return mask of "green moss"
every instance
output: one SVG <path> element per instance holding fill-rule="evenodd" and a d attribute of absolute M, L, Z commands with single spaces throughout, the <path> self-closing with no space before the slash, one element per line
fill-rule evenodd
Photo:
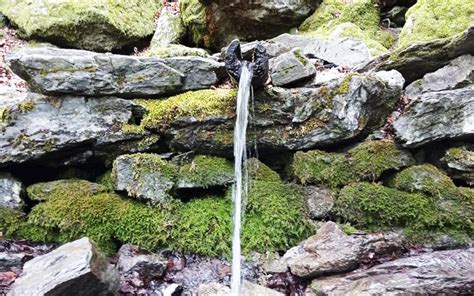
<path fill-rule="evenodd" d="M 305 152 L 297 152 L 294 156 L 292 167 L 292 174 L 303 184 L 313 183 L 323 185 L 332 188 L 339 188 L 352 182 L 367 180 L 376 180 L 381 176 L 383 172 L 390 170 L 396 170 L 413 163 L 414 161 L 410 153 L 407 151 L 399 149 L 393 141 L 379 140 L 381 141 L 370 141 L 364 142 L 353 148 L 345 154 L 341 153 L 328 153 L 320 150 L 316 150 Z"/>
<path fill-rule="evenodd" d="M 40 201 L 45 201 L 51 198 L 61 198 L 61 197 L 73 199 L 79 196 L 91 196 L 95 194 L 107 191 L 107 188 L 103 185 L 92 183 L 88 181 L 76 179 L 71 179 L 69 180 L 61 180 L 43 183 L 38 183 L 28 186 L 27 191 L 28 195 L 31 200 Z"/>
<path fill-rule="evenodd" d="M 24 219 L 25 215 L 21 212 L 13 209 L 0 207 L 0 232 L 4 237 L 10 237 L 14 235 L 20 229 Z"/>
<path fill-rule="evenodd" d="M 414 160 L 409 152 L 401 149 L 392 141 L 381 140 L 379 141 L 370 141 L 364 142 L 348 151 L 348 155 L 351 160 L 351 169 L 354 170 L 360 179 L 375 180 L 381 176 L 383 172 L 394 169 L 397 169 L 414 163 Z"/>
<path fill-rule="evenodd" d="M 336 188 L 341 187 L 351 182 L 353 178 L 349 162 L 344 154 L 330 153 L 318 150 L 312 150 L 314 151 L 302 152 L 297 152 L 294 156 L 292 164 L 292 174 L 297 177 L 301 183 L 305 184 L 312 183 L 325 185 L 331 188 Z"/>
<path fill-rule="evenodd" d="M 308 61 L 306 57 L 302 54 L 300 50 L 294 50 L 293 53 L 296 58 L 305 66 L 308 64 Z"/>
<path fill-rule="evenodd" d="M 223 158 L 201 155 L 197 155 L 190 163 L 186 163 L 180 166 L 178 174 L 178 187 L 199 187 L 206 188 L 210 186 L 227 185 L 233 181 L 234 173 L 232 163 Z"/>
<path fill-rule="evenodd" d="M 12 118 L 11 109 L 7 107 L 4 107 L 0 108 L 0 122 L 5 123 L 6 123 L 13 119 Z"/>
<path fill-rule="evenodd" d="M 208 26 L 207 21 L 206 6 L 198 0 L 180 0 L 179 5 L 181 16 L 182 21 L 188 31 L 187 34 L 188 34 L 187 39 L 192 43 L 200 47 L 204 47 L 208 48 L 210 44 L 208 37 Z"/>
<path fill-rule="evenodd" d="M 344 95 L 348 93 L 350 88 L 350 84 L 354 75 L 355 74 L 351 73 L 347 75 L 346 75 L 342 81 L 339 87 L 338 94 L 340 94 Z"/>
<path fill-rule="evenodd" d="M 109 170 L 97 178 L 97 184 L 99 184 L 103 186 L 107 189 L 107 191 L 113 192 L 113 185 L 112 172 L 113 171 Z"/>
<path fill-rule="evenodd" d="M 26 113 L 32 111 L 35 107 L 35 102 L 31 100 L 28 100 L 23 102 L 19 104 L 18 103 L 18 108 L 21 113 Z"/>
<path fill-rule="evenodd" d="M 142 121 L 144 127 L 152 129 L 163 128 L 169 125 L 174 119 L 182 117 L 193 117 L 199 120 L 214 115 L 233 114 L 237 92 L 235 89 L 217 89 L 215 90 L 209 90 L 191 91 L 165 99 L 155 100 L 137 100 L 136 102 L 144 106 L 148 112 Z"/>
<path fill-rule="evenodd" d="M 350 235 L 355 234 L 359 232 L 355 227 L 347 223 L 345 224 L 340 225 L 341 227 L 341 228 L 345 234 Z"/>
<path fill-rule="evenodd" d="M 279 182 L 280 180 L 280 176 L 274 171 L 266 165 L 255 158 L 252 158 L 247 160 L 246 164 L 248 172 L 249 178 L 252 180 L 256 181 Z"/>
<path fill-rule="evenodd" d="M 457 163 L 458 162 L 473 162 L 474 164 L 474 151 L 469 150 L 464 147 L 454 147 L 447 150 L 444 159 L 447 162 Z"/>
<path fill-rule="evenodd" d="M 406 12 L 406 18 L 407 21 L 401 32 L 398 45 L 399 48 L 404 48 L 409 46 L 415 42 L 422 41 L 428 41 L 436 39 L 444 38 L 453 36 L 465 30 L 474 24 L 472 16 L 474 13 L 474 6 L 470 1 L 460 0 L 452 0 L 448 1 L 442 0 L 420 0 Z"/>
<path fill-rule="evenodd" d="M 122 131 L 124 134 L 141 135 L 146 135 L 147 133 L 144 127 L 140 125 L 130 124 L 123 124 L 122 127 Z"/>
<path fill-rule="evenodd" d="M 344 219 L 358 226 L 373 230 L 396 228 L 402 228 L 413 234 L 420 232 L 440 232 L 445 233 L 449 230 L 459 231 L 469 234 L 474 230 L 474 225 L 472 219 L 474 212 L 473 202 L 466 199 L 460 198 L 453 200 L 442 199 L 420 193 L 410 193 L 382 186 L 378 184 L 362 183 L 354 183 L 343 188 L 338 197 L 335 204 L 335 212 Z"/>
<path fill-rule="evenodd" d="M 56 1 L 28 1 L 6 0 L 0 2 L 0 11 L 8 17 L 12 22 L 18 26 L 24 35 L 38 37 L 49 40 L 53 42 L 86 49 L 105 51 L 120 47 L 126 44 L 152 34 L 154 30 L 154 16 L 161 6 L 161 0 L 133 0 L 129 1 L 111 0 L 92 0 L 76 1 L 72 0 Z"/>
<path fill-rule="evenodd" d="M 380 20 L 379 11 L 376 0 L 360 0 L 356 1 L 334 0 L 324 0 L 322 4 L 317 8 L 313 15 L 306 19 L 300 27 L 300 31 L 327 31 L 339 24 L 347 22 L 352 22 L 364 31 L 367 30 L 375 32 L 378 28 Z"/>
<path fill-rule="evenodd" d="M 452 180 L 443 172 L 434 166 L 426 164 L 427 165 L 420 165 L 409 167 L 394 175 L 388 182 L 388 186 L 409 192 L 421 192 L 432 196 L 446 198 L 451 198 L 458 195 L 458 191 Z"/>

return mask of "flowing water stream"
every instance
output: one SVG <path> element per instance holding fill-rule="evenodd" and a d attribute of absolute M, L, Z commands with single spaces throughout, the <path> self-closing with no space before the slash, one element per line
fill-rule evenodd
<path fill-rule="evenodd" d="M 252 75 L 249 69 L 249 65 L 245 63 L 242 67 L 239 83 L 239 87 L 237 99 L 236 122 L 234 132 L 234 159 L 235 180 L 233 188 L 233 226 L 232 249 L 232 281 L 231 283 L 232 295 L 236 296 L 240 295 L 241 279 L 241 247 L 240 238 L 242 214 L 242 202 L 247 193 L 248 179 L 245 175 L 246 171 L 243 167 L 246 160 L 246 132 L 248 123 L 249 111 L 249 102 L 251 91 L 251 85 Z"/>

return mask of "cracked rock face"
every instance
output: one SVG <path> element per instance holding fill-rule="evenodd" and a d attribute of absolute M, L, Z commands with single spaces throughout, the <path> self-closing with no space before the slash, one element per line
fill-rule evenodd
<path fill-rule="evenodd" d="M 178 93 L 183 91 L 208 88 L 217 83 L 219 78 L 224 72 L 222 64 L 210 59 L 198 57 L 157 58 L 147 57 L 138 57 L 110 54 L 104 54 L 81 50 L 50 48 L 23 48 L 15 52 L 9 54 L 4 58 L 13 71 L 28 82 L 29 86 L 35 91 L 46 94 L 69 94 L 91 96 L 115 96 L 128 98 L 145 97 Z"/>
<path fill-rule="evenodd" d="M 300 277 L 307 278 L 313 278 L 328 274 L 340 273 L 350 271 L 355 269 L 361 264 L 368 259 L 373 260 L 390 253 L 398 251 L 402 248 L 403 238 L 400 234 L 394 233 L 359 235 L 346 235 L 338 225 L 333 222 L 328 222 L 318 229 L 316 234 L 305 241 L 302 246 L 295 247 L 286 252 L 284 257 L 292 273 Z"/>
<path fill-rule="evenodd" d="M 121 126 L 134 119 L 134 109 L 141 108 L 130 101 L 114 97 L 102 98 L 88 98 L 80 96 L 67 96 L 59 98 L 1 88 L 0 93 L 0 112 L 2 120 L 0 122 L 0 166 L 35 160 L 41 161 L 52 157 L 55 165 L 81 162 L 91 156 L 110 153 L 118 153 L 124 149 L 129 150 L 139 150 L 145 147 L 150 143 L 142 143 L 143 146 L 133 144 L 142 140 L 145 135 L 124 133 Z M 111 152 L 110 145 L 114 146 Z"/>
<path fill-rule="evenodd" d="M 398 72 L 394 71 L 386 72 L 381 71 L 370 75 L 348 74 L 343 78 L 330 81 L 319 87 L 307 87 L 287 89 L 278 87 L 271 87 L 255 94 L 255 115 L 249 124 L 254 127 L 250 129 L 249 141 L 256 139 L 259 148 L 289 150 L 309 149 L 337 143 L 369 133 L 383 124 L 386 116 L 400 96 L 404 80 Z M 232 114 L 223 114 L 198 120 L 190 117 L 180 117 L 173 120 L 170 127 L 162 132 L 170 138 L 170 145 L 181 149 L 203 151 L 223 154 L 232 151 L 233 140 L 232 135 L 234 118 Z"/>
<path fill-rule="evenodd" d="M 381 264 L 366 270 L 361 270 L 345 275 L 314 280 L 310 288 L 316 293 L 323 295 L 435 295 L 443 294 L 454 295 L 470 295 L 474 289 L 474 269 L 472 263 L 474 259 L 474 248 L 467 249 L 440 251 L 411 257 L 403 258 Z"/>
<path fill-rule="evenodd" d="M 474 57 L 470 55 L 464 55 L 453 60 L 446 66 L 432 73 L 427 74 L 420 80 L 414 82 L 407 87 L 406 93 L 412 101 L 407 109 L 394 123 L 396 136 L 408 147 L 414 147 L 440 140 L 463 138 L 468 138 L 474 134 L 474 88 L 472 84 L 474 73 Z"/>

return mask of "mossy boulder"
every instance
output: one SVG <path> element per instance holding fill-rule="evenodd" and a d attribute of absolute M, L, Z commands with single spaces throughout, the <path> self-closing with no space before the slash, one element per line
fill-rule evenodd
<path fill-rule="evenodd" d="M 177 166 L 162 159 L 161 155 L 140 153 L 136 154 L 123 155 L 117 158 L 114 162 L 112 176 L 115 191 L 124 191 L 128 196 L 156 203 L 165 203 L 172 199 L 172 193 L 178 173 L 178 168 Z"/>
<path fill-rule="evenodd" d="M 119 244 L 131 243 L 147 250 L 156 250 L 156 248 L 165 248 L 192 253 L 213 256 L 230 255 L 232 207 L 231 190 L 224 196 L 209 196 L 196 199 L 192 198 L 186 204 L 176 199 L 164 204 L 148 205 L 110 193 L 100 193 L 92 194 L 87 190 L 72 196 L 51 193 L 45 200 L 34 207 L 27 218 L 22 213 L 9 209 L 0 209 L 0 231 L 8 236 L 42 242 L 51 242 L 64 243 L 85 236 L 89 237 L 110 254 L 116 250 Z M 309 229 L 304 217 L 303 198 L 299 189 L 281 182 L 255 181 L 249 185 L 249 193 L 242 233 L 242 246 L 245 254 L 249 254 L 253 251 L 264 252 L 272 252 L 284 250 L 300 241 L 308 235 Z M 95 185 L 82 180 L 77 180 L 77 185 L 82 184 L 89 188 Z"/>
<path fill-rule="evenodd" d="M 398 44 L 399 48 L 407 47 L 415 42 L 424 41 L 429 41 L 453 36 L 464 31 L 474 24 L 474 6 L 472 2 L 463 0 L 419 0 L 416 4 L 409 9 L 406 14 L 406 23 L 401 32 Z"/>
<path fill-rule="evenodd" d="M 163 46 L 150 48 L 149 50 L 145 52 L 145 56 L 150 57 L 157 57 L 164 58 L 173 57 L 192 56 L 205 57 L 209 57 L 209 53 L 205 50 L 200 48 L 190 47 L 178 44 L 170 44 Z"/>
<path fill-rule="evenodd" d="M 279 182 L 280 181 L 280 177 L 277 172 L 274 171 L 269 167 L 265 164 L 260 161 L 256 158 L 251 158 L 246 161 L 246 167 L 250 180 L 257 181 L 275 182 Z"/>
<path fill-rule="evenodd" d="M 455 180 L 462 181 L 473 187 L 474 183 L 474 147 L 468 146 L 461 146 L 459 147 L 453 147 L 448 149 L 445 153 L 441 160 L 446 168 L 449 175 Z"/>
<path fill-rule="evenodd" d="M 399 148 L 393 141 L 381 140 L 364 142 L 351 149 L 346 153 L 330 153 L 318 150 L 314 150 L 306 152 L 297 152 L 294 156 L 292 167 L 292 173 L 302 184 L 317 184 L 332 188 L 340 188 L 352 182 L 367 180 L 376 180 L 385 172 L 391 170 L 396 170 L 414 163 L 413 157 L 409 151 Z"/>
<path fill-rule="evenodd" d="M 393 42 L 394 38 L 390 36 L 390 33 L 379 30 L 380 16 L 380 11 L 377 0 L 324 0 L 314 13 L 303 22 L 299 28 L 302 34 L 315 37 L 320 37 L 332 39 L 344 38 L 345 37 L 357 40 L 363 41 L 371 51 L 372 56 L 376 56 L 386 52 Z"/>
<path fill-rule="evenodd" d="M 169 10 L 165 6 L 160 12 L 160 14 L 156 28 L 155 32 L 151 41 L 150 46 L 152 48 L 158 48 L 172 44 L 179 44 L 183 39 L 185 35 L 186 31 L 180 16 L 175 14 Z"/>
<path fill-rule="evenodd" d="M 110 0 L 92 0 L 78 1 L 72 0 L 48 1 L 5 0 L 0 3 L 0 11 L 5 15 L 27 36 L 41 38 L 55 44 L 96 51 L 108 51 L 119 48 L 153 34 L 154 30 L 154 16 L 161 6 L 161 0 L 134 0 L 130 1 Z"/>
<path fill-rule="evenodd" d="M 50 198 L 68 198 L 73 199 L 79 196 L 91 196 L 99 193 L 103 193 L 107 191 L 107 189 L 104 185 L 89 182 L 89 181 L 77 179 L 69 179 L 67 180 L 60 180 L 42 183 L 38 183 L 31 185 L 27 188 L 28 197 L 32 200 L 37 201 L 46 201 Z"/>
<path fill-rule="evenodd" d="M 472 218 L 474 214 L 474 200 L 472 196 L 468 198 L 462 195 L 448 199 L 442 196 L 434 196 L 418 192 L 411 193 L 371 183 L 354 183 L 342 189 L 336 201 L 335 210 L 338 216 L 356 226 L 372 230 L 377 230 L 393 228 L 403 228 L 410 238 L 416 241 L 420 241 L 441 234 L 461 234 L 465 239 L 473 234 L 474 222 Z"/>
<path fill-rule="evenodd" d="M 202 155 L 198 155 L 190 162 L 181 164 L 179 168 L 176 184 L 177 188 L 206 188 L 214 186 L 225 186 L 232 183 L 234 178 L 234 170 L 231 162 L 223 158 Z"/>

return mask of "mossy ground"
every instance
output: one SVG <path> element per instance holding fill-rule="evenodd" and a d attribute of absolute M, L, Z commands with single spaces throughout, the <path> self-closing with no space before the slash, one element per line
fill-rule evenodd
<path fill-rule="evenodd" d="M 472 1 L 458 0 L 418 0 L 416 4 L 409 9 L 406 14 L 407 23 L 403 28 L 399 38 L 398 47 L 404 49 L 415 42 L 426 41 L 443 38 L 451 37 L 466 30 L 470 26 L 474 25 L 474 20 L 471 15 L 474 15 L 474 6 Z"/>
<path fill-rule="evenodd" d="M 301 183 L 306 184 L 312 183 L 325 186 L 333 189 L 340 188 L 352 182 L 367 180 L 376 180 L 386 171 L 399 169 L 413 162 L 411 155 L 408 152 L 401 149 L 392 141 L 381 140 L 379 141 L 370 141 L 364 142 L 351 149 L 346 153 L 330 153 L 318 150 L 303 152 L 297 152 L 294 156 L 292 164 L 292 173 Z"/>

